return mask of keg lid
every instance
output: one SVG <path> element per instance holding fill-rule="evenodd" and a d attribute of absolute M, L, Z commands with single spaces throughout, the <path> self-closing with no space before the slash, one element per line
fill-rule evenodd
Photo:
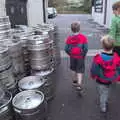
<path fill-rule="evenodd" d="M 40 107 L 40 103 L 41 105 L 44 100 L 44 94 L 42 92 L 34 90 L 26 90 L 28 91 L 24 91 L 17 94 L 13 99 L 12 103 L 15 108 L 27 110 L 28 109 L 33 109 L 38 107 L 39 105 Z"/>
<path fill-rule="evenodd" d="M 45 71 L 37 72 L 34 74 L 37 76 L 42 76 L 42 77 L 46 76 L 50 74 L 55 70 L 53 68 Z"/>
<path fill-rule="evenodd" d="M 20 89 L 25 90 L 27 90 L 36 89 L 40 87 L 45 83 L 45 79 L 39 76 L 27 76 L 29 77 L 24 77 L 23 79 L 19 81 L 18 85 Z"/>

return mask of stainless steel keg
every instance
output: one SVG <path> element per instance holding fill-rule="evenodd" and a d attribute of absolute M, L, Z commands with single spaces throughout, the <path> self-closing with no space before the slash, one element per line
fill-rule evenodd
<path fill-rule="evenodd" d="M 13 120 L 14 118 L 13 117 L 13 113 L 11 105 L 12 100 L 12 96 L 11 93 L 7 92 L 9 91 L 4 91 L 4 97 L 3 95 L 1 100 L 0 98 L 0 120 Z"/>
<path fill-rule="evenodd" d="M 52 52 L 53 54 L 54 68 L 55 68 L 60 64 L 61 60 L 60 54 L 59 43 L 59 42 L 58 27 L 54 24 L 40 24 L 42 25 L 38 25 L 36 28 L 37 34 L 41 34 L 48 33 L 49 36 L 51 40 L 53 40 Z"/>
<path fill-rule="evenodd" d="M 0 46 L 0 71 L 2 71 L 8 68 L 11 64 L 10 56 L 9 55 L 8 48 L 5 46 Z"/>
<path fill-rule="evenodd" d="M 13 98 L 12 102 L 13 108 L 15 112 L 15 114 L 16 120 L 44 120 L 46 118 L 46 114 L 47 108 L 46 103 L 44 99 L 44 94 L 42 92 L 34 90 L 27 90 L 29 91 L 24 91 L 19 93 Z"/>
<path fill-rule="evenodd" d="M 10 30 L 11 28 L 11 27 L 10 23 L 6 23 L 4 24 L 0 24 L 0 31 Z"/>
<path fill-rule="evenodd" d="M 35 90 L 36 89 L 43 92 L 44 94 L 44 85 L 46 80 L 39 76 L 27 76 L 29 77 L 25 77 L 18 82 L 18 86 L 20 91 L 29 90 L 33 90 L 34 89 Z"/>
<path fill-rule="evenodd" d="M 4 46 L 0 46 L 0 84 L 1 84 L 7 88 L 8 87 L 14 84 L 15 80 L 13 74 L 12 64 L 11 60 L 9 56 L 8 48 Z"/>
<path fill-rule="evenodd" d="M 51 66 L 52 62 L 51 57 L 52 57 L 49 51 L 50 51 L 51 47 L 52 40 L 51 42 L 48 35 L 35 35 L 31 37 L 30 37 L 28 41 L 28 48 L 30 56 L 29 55 L 30 60 L 31 68 L 35 70 L 42 70 L 47 69 Z"/>
<path fill-rule="evenodd" d="M 2 16 L 4 17 L 0 17 L 0 24 L 10 23 L 9 18 L 9 16 Z"/>
<path fill-rule="evenodd" d="M 21 38 L 22 46 L 22 50 L 24 63 L 25 74 L 28 76 L 30 75 L 31 71 L 30 64 L 29 53 L 27 44 L 28 38 L 29 37 L 21 37 L 20 40 Z"/>
<path fill-rule="evenodd" d="M 7 88 L 11 86 L 15 83 L 15 79 L 13 73 L 12 66 L 10 66 L 10 67 L 4 70 L 5 71 L 0 71 L 0 84 L 1 84 Z"/>
<path fill-rule="evenodd" d="M 46 98 L 47 101 L 52 99 L 52 97 L 53 99 L 55 95 L 56 81 L 55 72 L 53 68 L 52 69 L 44 71 L 33 71 L 32 75 L 33 74 L 34 75 L 43 77 L 46 81 L 44 87 L 44 91 Z"/>
<path fill-rule="evenodd" d="M 22 47 L 21 42 L 18 38 L 17 40 L 13 39 L 12 38 L 12 43 L 11 43 L 8 45 L 9 49 L 10 56 L 12 60 L 14 71 L 13 71 L 16 77 L 16 79 L 19 79 L 17 80 L 21 79 L 24 73 L 24 64 L 22 52 Z"/>

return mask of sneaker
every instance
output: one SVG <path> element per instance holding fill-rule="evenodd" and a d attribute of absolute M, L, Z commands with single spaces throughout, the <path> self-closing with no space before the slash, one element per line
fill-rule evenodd
<path fill-rule="evenodd" d="M 73 84 L 72 82 L 73 86 L 77 86 L 77 80 L 73 80 Z"/>
<path fill-rule="evenodd" d="M 82 96 L 83 92 L 83 88 L 81 86 L 77 86 L 76 89 L 78 95 L 81 96 Z"/>
<path fill-rule="evenodd" d="M 106 105 L 103 107 L 101 107 L 101 111 L 102 113 L 106 113 L 107 111 Z"/>
<path fill-rule="evenodd" d="M 103 108 L 101 108 L 101 112 L 104 113 L 108 112 L 107 111 L 105 107 Z"/>

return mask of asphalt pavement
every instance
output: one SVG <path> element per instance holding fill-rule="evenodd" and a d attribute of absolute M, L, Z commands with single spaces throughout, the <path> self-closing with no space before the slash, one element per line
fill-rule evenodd
<path fill-rule="evenodd" d="M 59 41 L 60 39 L 59 45 L 61 52 L 61 63 L 59 67 L 58 67 L 56 80 L 57 82 L 56 90 L 56 94 L 55 98 L 51 101 L 49 102 L 48 119 L 49 120 L 120 120 L 120 112 L 119 114 L 120 108 L 120 101 L 119 103 L 120 97 L 120 85 L 116 84 L 112 86 L 110 98 L 109 103 L 109 108 L 107 114 L 102 114 L 100 111 L 99 107 L 98 96 L 96 90 L 96 84 L 94 80 L 91 80 L 89 73 L 92 59 L 92 57 L 95 53 L 94 51 L 97 50 L 101 49 L 100 39 L 103 35 L 107 33 L 107 30 L 102 26 L 101 26 L 93 21 L 91 15 L 59 15 L 55 18 L 50 20 L 50 22 L 52 22 L 56 23 L 59 29 Z M 70 25 L 73 21 L 80 21 L 81 25 L 81 32 L 87 36 L 89 45 L 89 51 L 92 50 L 94 54 L 88 54 L 86 60 L 86 68 L 83 82 L 84 90 L 83 97 L 79 97 L 76 93 L 77 92 L 73 89 L 72 84 L 71 73 L 69 69 L 69 58 L 64 52 L 64 43 L 65 39 L 70 33 Z"/>

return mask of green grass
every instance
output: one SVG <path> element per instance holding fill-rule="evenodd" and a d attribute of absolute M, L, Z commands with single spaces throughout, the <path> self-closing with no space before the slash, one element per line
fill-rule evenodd
<path fill-rule="evenodd" d="M 60 11 L 57 13 L 62 14 L 88 14 L 88 12 L 82 11 Z"/>
<path fill-rule="evenodd" d="M 61 6 L 63 7 L 58 7 L 57 10 L 59 14 L 88 14 L 89 12 L 84 10 L 84 8 L 82 7 L 78 8 L 72 7 L 65 7 Z"/>

